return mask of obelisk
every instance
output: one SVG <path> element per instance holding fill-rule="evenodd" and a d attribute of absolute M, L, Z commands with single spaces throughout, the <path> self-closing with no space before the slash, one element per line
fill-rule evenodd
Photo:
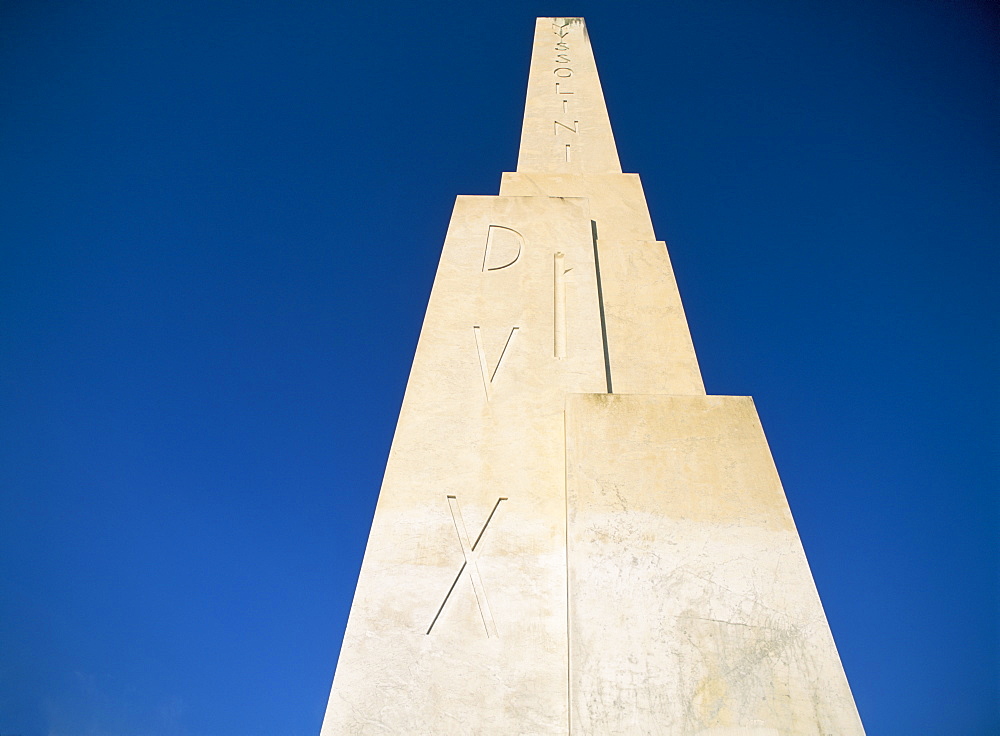
<path fill-rule="evenodd" d="M 457 197 L 398 420 L 321 734 L 655 734 L 717 736 L 849 736 L 864 732 L 751 398 L 706 395 L 666 246 L 656 240 L 638 175 L 622 173 L 586 27 L 581 18 L 539 18 L 536 25 L 517 172 L 503 174 L 499 195 Z"/>

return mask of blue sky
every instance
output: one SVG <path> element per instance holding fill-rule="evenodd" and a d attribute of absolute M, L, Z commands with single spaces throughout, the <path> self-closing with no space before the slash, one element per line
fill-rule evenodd
<path fill-rule="evenodd" d="M 1000 22 L 986 2 L 708 0 L 649 3 L 356 4 L 324 2 L 0 2 L 0 734 L 26 736 L 278 736 L 318 732 L 391 436 L 454 196 L 497 193 L 500 172 L 515 167 L 534 16 L 567 14 L 587 17 L 624 169 L 641 174 L 658 236 L 668 241 L 709 393 L 754 396 L 864 722 L 870 735 L 998 733 L 997 323 Z"/>

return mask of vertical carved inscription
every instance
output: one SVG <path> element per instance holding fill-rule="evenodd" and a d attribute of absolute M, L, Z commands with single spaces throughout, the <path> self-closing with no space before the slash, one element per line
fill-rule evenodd
<path fill-rule="evenodd" d="M 566 38 L 570 34 L 571 22 L 567 20 L 562 23 L 553 23 L 553 32 L 559 39 L 554 47 L 555 55 L 553 59 L 553 74 L 558 78 L 564 80 L 573 76 L 574 72 L 570 55 L 570 46 Z M 579 134 L 579 120 L 572 120 L 572 124 L 553 119 L 553 134 L 557 136 L 561 133 L 565 135 L 567 131 L 575 134 Z M 566 116 L 569 112 L 570 99 L 563 95 L 571 95 L 575 92 L 561 88 L 561 82 L 555 81 L 555 87 L 561 109 L 562 116 Z M 563 148 L 564 162 L 571 162 L 572 158 L 571 149 L 572 144 L 566 143 Z"/>
<path fill-rule="evenodd" d="M 470 540 L 457 498 L 453 495 L 448 495 L 447 499 L 463 554 L 464 560 L 435 615 L 426 633 L 430 634 L 456 586 L 464 573 L 468 571 L 485 629 L 488 637 L 498 637 L 498 631 L 488 601 L 484 585 L 477 565 L 478 553 L 477 547 L 502 501 L 508 500 L 507 497 L 499 497 L 474 541 Z"/>

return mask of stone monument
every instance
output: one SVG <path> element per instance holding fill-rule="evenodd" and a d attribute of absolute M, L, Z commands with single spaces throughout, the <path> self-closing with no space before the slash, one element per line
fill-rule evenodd
<path fill-rule="evenodd" d="M 847 736 L 864 732 L 752 399 L 706 395 L 668 254 L 654 234 L 638 175 L 622 173 L 587 31 L 581 18 L 539 18 L 536 24 L 517 172 L 502 174 L 499 196 L 459 196 L 454 207 L 395 433 L 322 729 L 323 736 L 350 734 L 655 734 L 717 736 Z"/>

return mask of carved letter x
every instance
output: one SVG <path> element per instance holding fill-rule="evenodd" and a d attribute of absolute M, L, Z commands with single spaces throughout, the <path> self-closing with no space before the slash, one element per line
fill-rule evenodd
<path fill-rule="evenodd" d="M 429 635 L 463 573 L 468 570 L 486 631 L 488 637 L 498 637 L 496 625 L 491 613 L 477 563 L 478 553 L 476 549 L 500 504 L 506 497 L 499 498 L 476 538 L 471 544 L 456 496 L 448 495 L 448 502 L 465 559 L 427 631 Z"/>

